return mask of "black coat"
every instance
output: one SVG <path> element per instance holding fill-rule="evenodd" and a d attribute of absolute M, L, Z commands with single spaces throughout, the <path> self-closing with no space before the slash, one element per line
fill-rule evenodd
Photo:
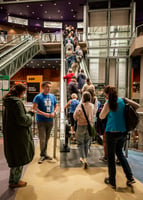
<path fill-rule="evenodd" d="M 9 167 L 17 167 L 25 165 L 32 161 L 34 154 L 34 145 L 31 128 L 32 123 L 32 119 L 30 114 L 27 114 L 23 103 L 19 98 L 15 97 L 8 97 L 4 99 L 4 104 L 3 125 L 4 145 L 5 158 L 6 157 L 8 164 Z"/>
<path fill-rule="evenodd" d="M 80 73 L 77 78 L 78 86 L 79 89 L 82 89 L 84 84 L 85 84 L 86 77 L 84 73 Z"/>

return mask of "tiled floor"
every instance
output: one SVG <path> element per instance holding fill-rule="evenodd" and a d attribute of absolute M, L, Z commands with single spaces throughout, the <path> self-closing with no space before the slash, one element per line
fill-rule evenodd
<path fill-rule="evenodd" d="M 0 200 L 48 200 L 46 199 L 53 200 L 94 200 L 92 199 L 101 200 L 115 199 L 122 200 L 126 199 L 135 200 L 142 200 L 143 194 L 142 189 L 143 185 L 137 181 L 135 185 L 134 190 L 125 187 L 125 178 L 122 171 L 119 166 L 117 176 L 118 183 L 118 187 L 117 192 L 115 192 L 106 186 L 103 181 L 104 178 L 107 174 L 107 167 L 98 167 L 90 168 L 87 172 L 80 168 L 59 168 L 59 160 L 49 163 L 45 161 L 42 165 L 38 165 L 37 161 L 39 157 L 39 146 L 37 145 L 35 157 L 33 161 L 27 168 L 23 178 L 24 180 L 28 181 L 28 187 L 17 190 L 8 189 L 8 182 L 9 170 L 6 163 L 3 153 L 3 149 L 2 138 L 0 138 Z M 133 170 L 136 178 L 143 182 L 142 168 L 143 164 L 143 153 L 129 151 L 129 160 Z M 51 142 L 49 146 L 50 155 L 52 155 L 52 147 L 53 143 Z M 58 152 L 58 159 L 59 159 L 59 150 Z"/>

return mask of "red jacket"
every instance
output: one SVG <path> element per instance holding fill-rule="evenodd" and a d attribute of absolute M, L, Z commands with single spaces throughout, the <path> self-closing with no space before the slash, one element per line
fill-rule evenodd
<path fill-rule="evenodd" d="M 68 86 L 68 85 L 71 81 L 72 77 L 76 75 L 73 73 L 68 73 L 67 75 L 62 78 L 67 79 L 67 88 Z"/>

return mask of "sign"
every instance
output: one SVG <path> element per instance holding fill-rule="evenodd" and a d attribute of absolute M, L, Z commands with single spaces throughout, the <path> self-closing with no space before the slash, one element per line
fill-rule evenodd
<path fill-rule="evenodd" d="M 9 90 L 9 76 L 6 76 L 0 75 L 0 101 L 2 101 L 3 96 L 7 94 Z"/>
<path fill-rule="evenodd" d="M 34 97 L 39 93 L 41 92 L 41 85 L 43 80 L 43 76 L 27 76 L 27 102 L 33 102 Z"/>

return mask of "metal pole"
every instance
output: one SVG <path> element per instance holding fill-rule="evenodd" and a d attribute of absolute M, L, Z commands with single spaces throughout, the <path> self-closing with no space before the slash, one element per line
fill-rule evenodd
<path fill-rule="evenodd" d="M 56 154 L 57 140 L 57 114 L 55 114 L 54 127 L 54 139 L 53 152 L 53 158 L 55 159 L 56 158 Z"/>

